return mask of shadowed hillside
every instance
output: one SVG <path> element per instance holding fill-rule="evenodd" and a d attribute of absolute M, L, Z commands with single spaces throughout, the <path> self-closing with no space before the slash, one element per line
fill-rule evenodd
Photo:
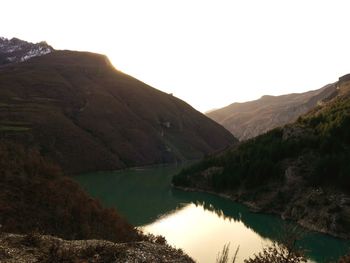
<path fill-rule="evenodd" d="M 245 140 L 256 136 L 266 132 L 272 129 L 295 121 L 300 115 L 304 114 L 319 104 L 324 99 L 328 97 L 335 92 L 335 84 L 330 84 L 320 89 L 303 93 L 299 93 L 276 96 L 264 96 L 257 100 L 241 103 L 234 103 L 223 108 L 212 111 L 206 114 L 209 117 L 222 125 L 240 140 Z"/>
<path fill-rule="evenodd" d="M 38 149 L 44 155 L 58 162 L 65 171 L 75 173 L 99 170 L 109 170 L 127 167 L 195 159 L 222 149 L 234 143 L 236 139 L 226 130 L 184 102 L 171 95 L 159 91 L 133 78 L 114 69 L 105 56 L 85 52 L 55 51 L 44 56 L 33 58 L 25 62 L 0 68 L 0 137 L 17 141 Z"/>

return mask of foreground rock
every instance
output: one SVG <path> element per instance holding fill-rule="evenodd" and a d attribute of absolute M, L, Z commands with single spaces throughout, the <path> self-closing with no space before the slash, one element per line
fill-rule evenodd
<path fill-rule="evenodd" d="M 140 262 L 180 262 L 189 263 L 195 262 L 180 250 L 174 249 L 168 245 L 148 242 L 114 243 L 102 240 L 83 240 L 69 241 L 51 236 L 34 234 L 22 235 L 4 233 L 0 235 L 0 262 L 13 263 L 56 262 L 81 262 L 107 263 L 110 262 L 131 262 L 135 263 Z"/>

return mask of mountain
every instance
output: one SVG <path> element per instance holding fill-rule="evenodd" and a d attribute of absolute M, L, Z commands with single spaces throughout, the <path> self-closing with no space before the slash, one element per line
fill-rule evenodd
<path fill-rule="evenodd" d="M 301 115 L 307 112 L 318 105 L 323 99 L 328 97 L 335 92 L 336 87 L 335 84 L 330 84 L 320 89 L 303 93 L 297 93 L 278 96 L 268 96 L 266 95 L 257 100 L 241 103 L 234 103 L 223 108 L 211 111 L 205 115 L 222 125 L 240 140 L 245 140 L 254 137 L 277 127 L 293 122 Z"/>
<path fill-rule="evenodd" d="M 174 162 L 200 158 L 234 144 L 236 140 L 228 131 L 178 98 L 155 89 L 136 79 L 116 70 L 105 56 L 86 52 L 64 51 L 53 51 L 48 54 L 32 58 L 25 62 L 9 64 L 0 68 L 0 138 L 12 140 L 37 149 L 45 156 L 57 162 L 65 172 L 74 173 L 93 171 L 118 169 L 128 167 Z"/>
<path fill-rule="evenodd" d="M 208 158 L 182 171 L 172 179 L 175 186 L 218 193 L 249 205 L 253 210 L 279 214 L 282 218 L 294 220 L 307 228 L 340 237 L 350 238 L 350 132 L 350 74 L 340 78 L 333 93 L 314 109 L 306 114 L 299 117 L 293 124 L 289 124 L 243 142 L 239 145 L 217 155 Z"/>
<path fill-rule="evenodd" d="M 12 63 L 22 62 L 34 57 L 41 56 L 52 52 L 54 49 L 45 42 L 40 42 L 35 44 L 21 40 L 17 38 L 7 39 L 0 36 L 0 65 Z"/>

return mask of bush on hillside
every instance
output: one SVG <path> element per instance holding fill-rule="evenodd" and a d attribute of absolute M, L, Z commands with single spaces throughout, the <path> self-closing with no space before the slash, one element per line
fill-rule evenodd
<path fill-rule="evenodd" d="M 68 239 L 104 239 L 112 241 L 130 241 L 140 239 L 144 237 L 122 218 L 117 213 L 114 209 L 106 209 L 96 200 L 88 196 L 75 181 L 63 175 L 59 167 L 42 157 L 38 151 L 26 149 L 19 145 L 2 141 L 0 145 L 0 190 L 0 223 L 2 227 L 2 231 L 16 233 L 27 233 L 35 231 L 45 234 L 49 234 Z"/>

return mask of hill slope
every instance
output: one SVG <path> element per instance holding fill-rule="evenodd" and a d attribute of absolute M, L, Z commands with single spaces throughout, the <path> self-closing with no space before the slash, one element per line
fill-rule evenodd
<path fill-rule="evenodd" d="M 330 84 L 320 89 L 303 93 L 290 94 L 279 96 L 264 96 L 257 100 L 241 103 L 234 103 L 223 108 L 212 111 L 206 114 L 210 118 L 222 125 L 240 140 L 245 140 L 254 137 L 274 128 L 293 122 L 301 115 L 316 107 L 319 102 L 333 93 L 336 88 L 334 84 Z"/>
<path fill-rule="evenodd" d="M 54 51 L 49 54 L 31 59 L 25 62 L 0 67 L 0 137 L 14 140 L 40 149 L 41 153 L 58 162 L 65 171 L 74 173 L 99 170 L 105 170 L 198 158 L 233 144 L 236 140 L 228 131 L 184 102 L 170 95 L 157 90 L 133 78 L 114 69 L 105 56 L 84 52 L 62 51 Z"/>
<path fill-rule="evenodd" d="M 115 210 L 105 208 L 96 200 L 87 195 L 77 183 L 61 173 L 60 168 L 41 156 L 36 150 L 29 150 L 20 145 L 2 141 L 0 141 L 0 186 L 2 190 L 0 194 L 0 218 L 1 232 L 24 233 L 38 232 L 57 236 L 68 239 L 107 239 L 113 241 L 124 242 L 142 239 L 142 235 L 133 227 L 117 214 Z"/>
<path fill-rule="evenodd" d="M 231 198 L 246 203 L 256 210 L 265 211 L 279 214 L 283 217 L 295 220 L 302 225 L 311 229 L 342 237 L 350 238 L 350 168 L 349 164 L 350 156 L 350 75 L 339 79 L 337 92 L 327 99 L 324 103 L 300 118 L 294 123 L 271 131 L 242 143 L 237 147 L 219 155 L 208 158 L 197 164 L 184 170 L 172 179 L 176 186 L 186 187 L 225 194 Z"/>

